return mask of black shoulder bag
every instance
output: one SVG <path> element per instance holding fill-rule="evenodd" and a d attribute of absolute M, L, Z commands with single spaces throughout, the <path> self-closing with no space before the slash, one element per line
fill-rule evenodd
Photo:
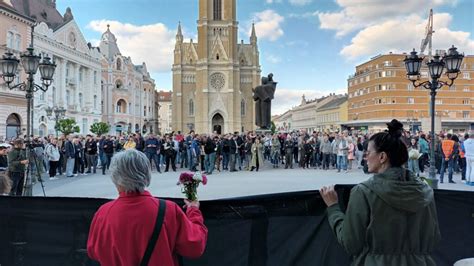
<path fill-rule="evenodd" d="M 151 257 L 152 253 L 154 249 L 159 236 L 163 223 L 165 215 L 166 207 L 166 201 L 161 199 L 159 199 L 159 208 L 154 230 L 151 237 L 149 241 L 144 255 L 140 264 L 142 266 L 147 266 Z"/>

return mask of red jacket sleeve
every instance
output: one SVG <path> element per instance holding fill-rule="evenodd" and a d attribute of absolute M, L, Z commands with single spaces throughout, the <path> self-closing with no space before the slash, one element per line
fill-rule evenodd
<path fill-rule="evenodd" d="M 208 230 L 204 224 L 204 220 L 201 211 L 197 208 L 192 207 L 187 209 L 186 214 L 176 205 L 174 205 L 176 209 L 176 218 L 179 225 L 178 230 L 176 244 L 176 252 L 182 256 L 190 258 L 197 258 L 201 256 L 204 252 L 207 240 Z"/>
<path fill-rule="evenodd" d="M 92 221 L 90 228 L 87 244 L 87 253 L 89 257 L 90 258 L 97 261 L 98 259 L 97 255 L 95 251 L 97 243 L 97 237 L 98 231 L 96 227 L 97 218 L 98 214 L 96 213 Z"/>

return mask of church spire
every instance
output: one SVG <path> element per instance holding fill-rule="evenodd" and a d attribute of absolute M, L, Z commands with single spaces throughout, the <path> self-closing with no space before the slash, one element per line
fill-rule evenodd
<path fill-rule="evenodd" d="M 181 27 L 180 21 L 178 24 L 178 28 L 176 36 L 176 42 L 178 43 L 182 43 L 183 41 L 183 37 Z"/>
<path fill-rule="evenodd" d="M 252 45 L 256 45 L 257 43 L 257 38 L 255 30 L 255 25 L 256 24 L 252 23 L 252 30 L 250 38 L 250 42 Z"/>

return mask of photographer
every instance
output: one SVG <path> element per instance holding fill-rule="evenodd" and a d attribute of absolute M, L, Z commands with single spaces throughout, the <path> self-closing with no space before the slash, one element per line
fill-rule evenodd
<path fill-rule="evenodd" d="M 8 169 L 10 177 L 12 181 L 12 188 L 10 194 L 11 195 L 21 196 L 23 191 L 23 181 L 24 183 L 26 165 L 29 163 L 26 157 L 26 153 L 24 149 L 24 143 L 22 139 L 18 139 L 14 141 L 14 148 L 9 152 L 8 157 Z"/>

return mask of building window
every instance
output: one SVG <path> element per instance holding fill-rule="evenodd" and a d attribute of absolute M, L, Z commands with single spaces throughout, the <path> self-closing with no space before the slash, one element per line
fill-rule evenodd
<path fill-rule="evenodd" d="M 79 105 L 82 109 L 83 105 L 83 97 L 82 93 L 79 93 Z"/>
<path fill-rule="evenodd" d="M 456 86 L 455 85 L 451 85 L 449 88 L 449 91 L 456 91 Z"/>
<path fill-rule="evenodd" d="M 70 103 L 70 91 L 68 90 L 66 90 L 66 103 L 69 107 Z"/>
<path fill-rule="evenodd" d="M 52 98 L 53 106 L 56 105 L 56 89 L 54 86 L 52 89 L 52 96 L 53 100 Z"/>
<path fill-rule="evenodd" d="M 470 118 L 470 112 L 468 111 L 463 111 L 463 118 Z"/>
<path fill-rule="evenodd" d="M 123 113 L 125 114 L 127 110 L 127 106 L 126 102 L 122 99 L 120 99 L 117 103 L 116 108 L 116 112 L 119 113 Z"/>
<path fill-rule="evenodd" d="M 82 132 L 83 134 L 87 133 L 88 129 L 87 124 L 88 124 L 88 120 L 87 118 L 83 118 L 82 125 Z"/>
<path fill-rule="evenodd" d="M 242 99 L 241 102 L 241 116 L 245 116 L 246 114 L 246 104 L 244 99 Z"/>
<path fill-rule="evenodd" d="M 441 99 L 437 99 L 435 102 L 435 104 L 439 105 L 443 104 L 443 101 Z"/>
<path fill-rule="evenodd" d="M 122 81 L 121 80 L 117 80 L 116 83 L 116 89 L 122 89 L 123 85 Z"/>
<path fill-rule="evenodd" d="M 93 100 L 94 98 L 93 107 L 94 105 L 94 109 L 97 109 L 97 95 L 94 95 Z"/>
<path fill-rule="evenodd" d="M 10 31 L 8 31 L 7 34 L 7 48 L 14 49 L 13 45 L 14 43 L 14 33 Z"/>
<path fill-rule="evenodd" d="M 82 82 L 83 80 L 83 72 L 82 67 L 79 71 L 79 81 Z"/>
<path fill-rule="evenodd" d="M 132 103 L 129 103 L 128 107 L 129 107 L 128 111 L 129 109 L 129 114 L 132 114 Z"/>
<path fill-rule="evenodd" d="M 409 91 L 413 91 L 414 89 L 414 87 L 412 83 L 409 83 L 407 86 L 407 90 Z"/>
<path fill-rule="evenodd" d="M 189 107 L 188 105 L 189 116 L 194 116 L 194 102 L 191 98 L 191 100 L 189 100 L 189 105 L 188 103 Z"/>
<path fill-rule="evenodd" d="M 97 71 L 94 71 L 94 84 L 97 84 Z"/>
<path fill-rule="evenodd" d="M 408 104 L 414 104 L 415 102 L 414 98 L 408 98 Z"/>
<path fill-rule="evenodd" d="M 470 91 L 469 86 L 464 86 L 463 91 L 465 92 L 469 92 Z"/>
<path fill-rule="evenodd" d="M 384 66 L 388 67 L 391 66 L 392 66 L 392 61 L 384 61 Z"/>
<path fill-rule="evenodd" d="M 213 3 L 213 14 L 214 20 L 221 20 L 222 18 L 222 0 L 214 0 Z"/>
<path fill-rule="evenodd" d="M 463 104 L 465 105 L 469 105 L 470 104 L 470 100 L 468 99 L 463 99 Z"/>
<path fill-rule="evenodd" d="M 118 58 L 116 62 L 116 68 L 117 70 L 121 70 L 122 63 L 121 62 L 120 58 Z"/>
<path fill-rule="evenodd" d="M 147 110 L 146 106 L 144 106 L 144 111 L 143 115 L 146 116 Z"/>
<path fill-rule="evenodd" d="M 466 79 L 470 79 L 470 73 L 468 72 L 464 72 L 463 74 L 463 78 Z"/>

